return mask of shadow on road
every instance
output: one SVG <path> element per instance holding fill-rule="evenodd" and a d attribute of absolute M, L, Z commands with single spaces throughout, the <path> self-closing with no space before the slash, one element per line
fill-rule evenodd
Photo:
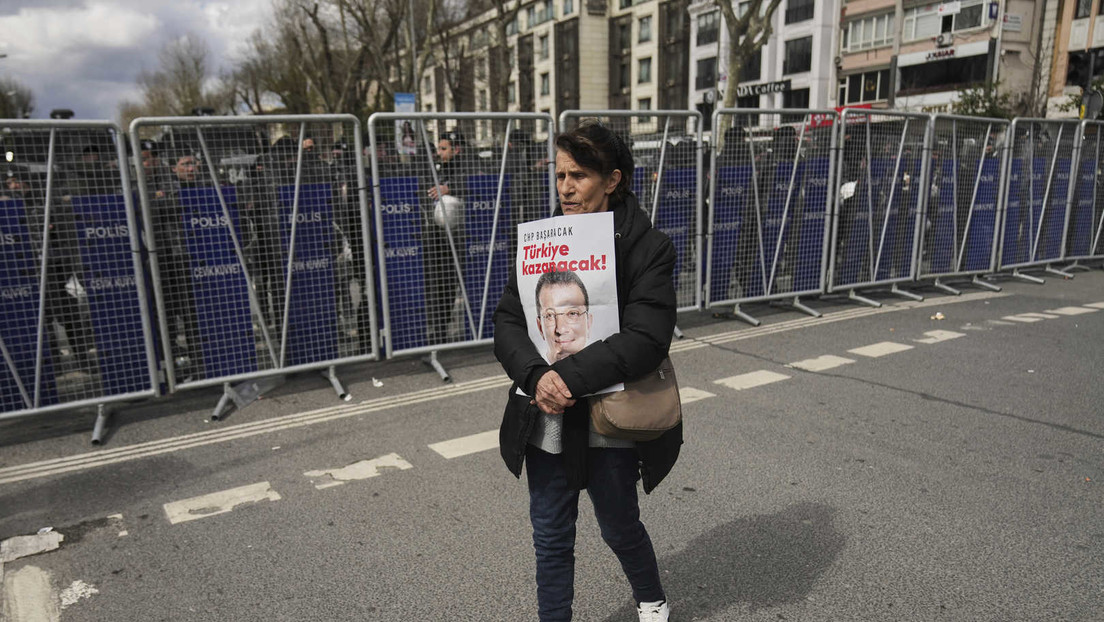
<path fill-rule="evenodd" d="M 661 571 L 667 571 L 664 588 L 672 605 L 672 619 L 687 620 L 710 617 L 740 603 L 753 610 L 800 601 L 808 596 L 819 576 L 831 566 L 844 547 L 846 538 L 833 525 L 834 510 L 826 505 L 805 503 L 790 507 L 776 514 L 747 517 L 720 525 L 692 540 L 684 550 L 661 559 L 659 563 Z M 635 608 L 625 607 L 606 618 L 606 622 L 634 619 Z"/>

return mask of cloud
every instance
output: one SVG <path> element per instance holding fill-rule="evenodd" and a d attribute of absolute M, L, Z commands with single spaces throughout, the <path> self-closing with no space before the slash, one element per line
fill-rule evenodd
<path fill-rule="evenodd" d="M 73 108 L 79 118 L 115 119 L 122 100 L 138 98 L 135 80 L 140 71 L 156 69 L 158 53 L 167 42 L 191 32 L 204 40 L 210 51 L 211 73 L 215 75 L 230 65 L 253 30 L 263 25 L 271 11 L 271 0 L 114 0 L 36 0 L 34 7 L 0 8 L 0 32 L 4 33 L 0 52 L 9 55 L 0 62 L 0 74 L 11 75 L 30 87 L 36 98 L 34 117 L 45 118 L 53 107 Z"/>

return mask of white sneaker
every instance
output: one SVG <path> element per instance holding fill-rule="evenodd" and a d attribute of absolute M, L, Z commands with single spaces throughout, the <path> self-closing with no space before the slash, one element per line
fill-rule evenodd
<path fill-rule="evenodd" d="M 639 622 L 668 622 L 669 618 L 669 608 L 666 601 L 657 601 L 655 602 L 644 602 L 639 604 L 638 609 Z"/>

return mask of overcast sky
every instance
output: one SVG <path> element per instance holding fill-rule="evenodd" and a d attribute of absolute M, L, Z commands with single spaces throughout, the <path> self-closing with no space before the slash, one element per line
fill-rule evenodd
<path fill-rule="evenodd" d="M 78 118 L 117 120 L 119 103 L 127 99 L 138 100 L 135 78 L 142 69 L 156 69 L 158 52 L 166 42 L 191 32 L 207 42 L 214 75 L 222 67 L 228 65 L 249 35 L 266 21 L 271 9 L 269 0 L 0 0 L 0 53 L 8 56 L 0 60 L 0 76 L 12 76 L 30 88 L 34 95 L 34 118 L 47 118 L 52 108 L 70 108 Z"/>

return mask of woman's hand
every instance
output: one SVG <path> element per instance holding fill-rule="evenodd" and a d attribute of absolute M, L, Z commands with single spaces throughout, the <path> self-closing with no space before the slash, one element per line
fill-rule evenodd
<path fill-rule="evenodd" d="M 531 402 L 536 404 L 545 414 L 562 414 L 566 408 L 575 404 L 575 400 L 560 376 L 556 371 L 550 370 L 541 377 L 536 386 L 535 397 Z"/>

